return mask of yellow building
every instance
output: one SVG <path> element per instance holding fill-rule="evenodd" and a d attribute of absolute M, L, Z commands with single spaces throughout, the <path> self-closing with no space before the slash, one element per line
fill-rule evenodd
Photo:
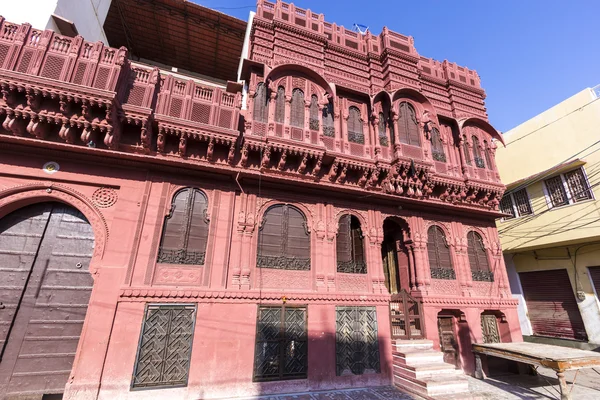
<path fill-rule="evenodd" d="M 502 180 L 507 186 L 500 208 L 507 216 L 497 223 L 513 295 L 520 299 L 519 311 L 522 332 L 526 340 L 559 344 L 583 348 L 599 348 L 600 342 L 600 224 L 600 86 L 582 91 L 504 134 L 506 147 L 499 146 L 496 153 L 496 161 Z"/>

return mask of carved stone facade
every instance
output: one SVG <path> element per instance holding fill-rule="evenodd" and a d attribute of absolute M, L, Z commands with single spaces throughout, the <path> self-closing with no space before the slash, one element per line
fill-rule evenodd
<path fill-rule="evenodd" d="M 141 333 L 161 323 L 150 315 L 154 306 L 173 319 L 178 306 L 187 313 L 184 349 L 191 362 L 181 364 L 176 387 L 154 389 L 157 396 L 173 398 L 232 397 L 361 385 L 389 385 L 392 375 L 390 324 L 390 261 L 381 255 L 384 248 L 394 254 L 398 285 L 423 304 L 424 334 L 438 346 L 437 317 L 442 310 L 456 312 L 470 337 L 461 339 L 460 355 L 464 371 L 470 372 L 474 364 L 467 341 L 482 339 L 482 313 L 504 314 L 509 331 L 501 340 L 520 340 L 519 326 L 494 223 L 503 189 L 493 158 L 499 134 L 488 122 L 477 72 L 419 56 L 412 38 L 385 29 L 380 35 L 361 35 L 325 21 L 323 16 L 282 2 L 259 1 L 241 71 L 245 82 L 210 85 L 128 60 L 126 48 L 117 49 L 0 20 L 0 218 L 34 202 L 58 201 L 75 207 L 89 220 L 96 239 L 90 267 L 94 285 L 74 363 L 65 388 L 65 399 L 142 398 L 144 392 L 132 390 L 132 375 L 137 367 L 148 370 L 147 360 L 139 360 L 138 346 L 152 333 Z M 258 306 L 306 307 L 307 378 L 274 382 L 253 380 Z M 336 365 L 336 308 L 370 314 L 369 327 L 363 328 L 372 343 L 382 343 L 358 376 Z M 346 214 L 360 226 L 351 246 L 360 246 L 360 273 L 338 272 L 337 251 L 340 222 Z M 277 206 L 292 206 L 300 217 L 288 221 L 286 249 L 278 257 L 258 251 L 281 242 L 260 242 L 270 227 L 266 215 Z M 202 226 L 176 222 L 182 208 L 173 198 L 182 188 L 196 188 L 206 197 Z M 467 235 L 473 230 L 480 235 L 492 281 L 473 281 Z M 203 252 L 160 255 L 169 219 L 186 242 L 203 239 Z M 444 238 L 439 243 L 454 274 L 446 279 L 432 279 L 431 227 L 439 228 Z M 294 253 L 301 238 L 306 253 Z M 154 381 L 140 378 L 149 387 Z"/>

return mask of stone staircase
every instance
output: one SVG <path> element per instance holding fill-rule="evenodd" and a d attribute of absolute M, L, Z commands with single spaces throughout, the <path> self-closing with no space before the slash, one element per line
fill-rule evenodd
<path fill-rule="evenodd" d="M 467 378 L 463 374 L 462 370 L 456 368 L 452 365 L 443 362 L 443 353 L 433 349 L 433 340 L 392 340 L 393 366 L 393 384 L 402 390 L 411 392 L 429 399 L 463 399 L 470 398 Z"/>

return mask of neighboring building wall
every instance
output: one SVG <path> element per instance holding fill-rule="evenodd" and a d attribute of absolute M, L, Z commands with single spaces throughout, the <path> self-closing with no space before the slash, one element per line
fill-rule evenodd
<path fill-rule="evenodd" d="M 505 134 L 506 148 L 498 148 L 496 159 L 501 176 L 508 186 L 505 196 L 512 196 L 512 202 L 516 201 L 515 192 L 524 189 L 531 211 L 513 218 L 500 220 L 497 223 L 513 292 L 523 301 L 518 273 L 528 271 L 541 271 L 565 268 L 569 273 L 571 289 L 577 301 L 590 343 L 599 343 L 600 314 L 597 297 L 591 285 L 587 268 L 598 264 L 596 260 L 599 255 L 595 245 L 600 239 L 600 214 L 597 201 L 600 197 L 599 181 L 600 146 L 598 142 L 600 121 L 600 103 L 593 89 L 586 89 Z M 569 199 L 568 204 L 556 207 L 553 202 L 547 180 L 561 175 L 564 188 L 564 192 Z M 575 189 L 567 184 L 566 176 L 580 167 L 587 178 L 581 189 Z M 521 320 L 521 328 L 524 334 L 531 334 L 529 321 Z M 577 201 L 574 194 L 583 193 L 588 197 Z M 520 315 L 526 311 L 525 304 L 519 304 Z"/>

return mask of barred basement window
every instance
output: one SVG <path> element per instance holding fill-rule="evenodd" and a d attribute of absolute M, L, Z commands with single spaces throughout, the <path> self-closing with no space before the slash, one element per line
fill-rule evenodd
<path fill-rule="evenodd" d="M 436 279 L 444 279 L 453 280 L 457 278 L 452 264 L 451 255 L 448 242 L 442 229 L 437 226 L 431 226 L 428 230 L 428 240 L 427 247 L 428 251 L 431 275 L 431 278 Z"/>
<path fill-rule="evenodd" d="M 208 200 L 205 194 L 198 189 L 186 188 L 177 192 L 173 197 L 170 212 L 165 218 L 157 260 L 160 263 L 195 265 L 204 265 L 208 238 L 209 222 L 207 213 L 208 205 Z"/>
<path fill-rule="evenodd" d="M 192 305 L 162 304 L 164 305 L 147 305 L 133 374 L 132 388 L 172 387 L 187 386 L 196 313 L 196 307 Z"/>
<path fill-rule="evenodd" d="M 295 207 L 287 205 L 273 205 L 265 213 L 259 229 L 257 267 L 291 270 L 310 270 L 310 237 L 305 217 L 303 213 Z"/>
<path fill-rule="evenodd" d="M 367 272 L 364 254 L 363 236 L 358 218 L 352 215 L 346 214 L 340 218 L 336 243 L 337 265 L 337 272 L 344 273 L 359 273 L 364 274 Z"/>
<path fill-rule="evenodd" d="M 348 141 L 356 143 L 364 144 L 364 138 L 363 129 L 360 110 L 354 106 L 350 106 L 349 111 L 347 124 L 348 136 Z"/>
<path fill-rule="evenodd" d="M 379 142 L 381 146 L 387 147 L 389 144 L 389 142 L 386 131 L 387 131 L 387 125 L 385 117 L 383 112 L 380 112 L 379 115 L 378 130 L 379 138 Z"/>
<path fill-rule="evenodd" d="M 292 95 L 290 109 L 291 109 L 290 116 L 290 122 L 291 126 L 297 127 L 304 128 L 305 105 L 304 100 L 304 92 L 300 89 L 296 88 L 292 91 Z"/>
<path fill-rule="evenodd" d="M 336 374 L 339 376 L 352 374 L 357 375 L 361 375 L 365 373 L 380 373 L 380 362 L 376 307 L 336 307 Z"/>
<path fill-rule="evenodd" d="M 465 163 L 468 165 L 472 165 L 471 155 L 468 141 L 466 135 L 463 135 L 463 141 L 462 139 L 463 145 L 463 151 L 465 159 Z"/>
<path fill-rule="evenodd" d="M 318 99 L 316 95 L 312 95 L 311 98 L 311 102 L 309 112 L 309 129 L 314 130 L 318 131 L 320 126 L 319 122 L 319 108 Z"/>
<path fill-rule="evenodd" d="M 279 86 L 277 92 L 275 103 L 275 122 L 278 123 L 283 124 L 285 120 L 285 89 L 283 86 Z"/>
<path fill-rule="evenodd" d="M 415 111 L 412 105 L 407 102 L 401 102 L 399 106 L 398 133 L 400 142 L 410 145 L 416 146 L 420 146 L 420 140 L 419 129 Z"/>
<path fill-rule="evenodd" d="M 307 312 L 306 307 L 283 306 L 283 307 L 266 306 L 259 307 L 258 314 L 255 355 L 254 368 L 254 381 L 269 381 L 291 379 L 307 379 L 308 352 L 307 337 Z"/>
<path fill-rule="evenodd" d="M 254 102 L 253 117 L 254 121 L 261 122 L 267 122 L 268 118 L 268 105 L 269 97 L 267 91 L 267 86 L 262 82 L 257 85 L 256 91 L 254 97 Z"/>
<path fill-rule="evenodd" d="M 481 156 L 481 152 L 479 140 L 477 136 L 472 136 L 473 153 L 475 164 L 478 168 L 485 168 L 485 164 L 483 159 Z"/>
<path fill-rule="evenodd" d="M 446 157 L 444 151 L 443 144 L 439 130 L 437 128 L 433 128 L 431 132 L 432 154 L 433 158 L 437 161 L 446 162 Z"/>
<path fill-rule="evenodd" d="M 329 137 L 335 137 L 334 120 L 333 113 L 334 111 L 332 102 L 330 101 L 323 109 L 322 119 L 323 125 L 323 135 Z"/>
<path fill-rule="evenodd" d="M 490 268 L 482 237 L 476 231 L 470 231 L 467 235 L 468 248 L 467 249 L 468 255 L 472 276 L 472 280 L 477 281 L 483 281 L 494 282 L 494 276 Z"/>

